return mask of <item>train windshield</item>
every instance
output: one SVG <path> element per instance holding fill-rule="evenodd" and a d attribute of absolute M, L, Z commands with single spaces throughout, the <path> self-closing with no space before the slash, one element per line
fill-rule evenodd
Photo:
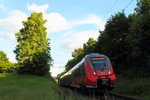
<path fill-rule="evenodd" d="M 108 64 L 107 66 L 106 59 L 104 58 L 91 58 L 92 66 L 93 64 L 94 69 L 99 70 L 103 70 L 108 68 Z"/>

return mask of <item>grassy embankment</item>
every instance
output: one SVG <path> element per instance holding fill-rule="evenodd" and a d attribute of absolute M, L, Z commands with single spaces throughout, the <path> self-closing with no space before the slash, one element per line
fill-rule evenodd
<path fill-rule="evenodd" d="M 21 75 L 14 73 L 9 74 L 5 73 L 1 73 L 3 74 L 0 74 L 0 100 L 78 100 L 79 98 L 83 100 L 89 100 L 89 98 L 80 96 L 77 96 L 71 97 L 75 94 L 68 90 L 63 89 L 65 90 L 60 89 L 56 83 L 51 79 L 47 77 L 42 77 L 30 75 Z M 134 79 L 118 78 L 116 85 L 113 91 L 112 92 L 124 95 L 138 97 L 148 99 L 150 99 L 150 78 L 140 78 Z"/>
<path fill-rule="evenodd" d="M 122 78 L 118 78 L 116 83 L 115 87 L 112 92 L 115 93 L 116 93 L 128 96 L 137 97 L 146 99 L 150 100 L 150 77 L 146 77 L 144 78 L 136 78 L 132 79 Z"/>
<path fill-rule="evenodd" d="M 47 99 L 56 100 L 61 100 L 61 96 L 55 91 L 52 90 L 55 88 L 57 88 L 52 80 L 50 82 L 50 79 L 43 77 L 34 76 L 30 75 L 21 75 L 14 73 L 9 74 L 5 73 L 1 73 L 3 74 L 0 74 L 0 99 L 3 100 L 49 100 Z"/>
<path fill-rule="evenodd" d="M 60 88 L 52 78 L 47 77 L 43 77 L 31 75 L 22 75 L 15 73 L 0 73 L 0 100 L 95 100 L 95 99 L 94 95 L 90 95 L 94 97 L 92 97 L 84 96 L 80 94 L 75 91 L 71 91 L 70 89 L 64 88 Z"/>
<path fill-rule="evenodd" d="M 66 91 L 59 88 L 57 84 L 51 79 L 47 77 L 42 77 L 30 75 L 22 75 L 14 73 L 9 74 L 5 73 L 1 73 L 3 74 L 0 74 L 0 100 L 78 100 L 78 98 L 76 97 L 72 97 L 73 94 L 67 90 Z M 86 100 L 88 99 L 83 99 Z"/>

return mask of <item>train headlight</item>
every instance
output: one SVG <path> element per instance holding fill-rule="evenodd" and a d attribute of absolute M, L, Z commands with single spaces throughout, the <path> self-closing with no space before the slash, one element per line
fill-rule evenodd
<path fill-rule="evenodd" d="M 112 71 L 110 70 L 108 70 L 108 74 L 112 74 Z"/>
<path fill-rule="evenodd" d="M 93 75 L 96 75 L 96 73 L 93 69 Z"/>

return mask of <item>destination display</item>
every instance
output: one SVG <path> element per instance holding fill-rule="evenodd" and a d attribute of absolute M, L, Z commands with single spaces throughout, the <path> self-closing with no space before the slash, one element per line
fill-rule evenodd
<path fill-rule="evenodd" d="M 91 58 L 91 60 L 105 60 L 105 58 Z"/>

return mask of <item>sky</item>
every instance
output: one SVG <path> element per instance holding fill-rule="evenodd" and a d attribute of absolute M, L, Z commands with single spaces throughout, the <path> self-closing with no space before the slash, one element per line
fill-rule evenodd
<path fill-rule="evenodd" d="M 71 60 L 71 54 L 74 50 L 75 48 L 79 48 L 83 46 L 83 43 L 86 43 L 90 37 L 95 39 L 96 41 L 99 35 L 99 30 L 104 30 L 106 22 L 110 17 L 118 12 L 120 12 L 124 10 L 125 14 L 128 15 L 134 12 L 134 8 L 136 7 L 137 1 L 138 0 L 0 0 L 0 50 L 4 51 L 11 62 L 16 62 L 15 58 L 15 54 L 12 52 L 14 51 L 17 44 L 15 36 L 15 33 L 19 32 L 19 30 L 23 27 L 22 22 L 22 21 L 26 21 L 28 16 L 30 16 L 32 12 L 42 12 L 43 14 L 43 18 L 47 20 L 47 24 L 46 22 L 45 27 L 47 27 L 47 33 L 48 33 L 47 37 L 50 38 L 51 55 L 54 61 L 50 71 L 53 77 L 65 70 L 65 65 L 70 58 Z"/>

